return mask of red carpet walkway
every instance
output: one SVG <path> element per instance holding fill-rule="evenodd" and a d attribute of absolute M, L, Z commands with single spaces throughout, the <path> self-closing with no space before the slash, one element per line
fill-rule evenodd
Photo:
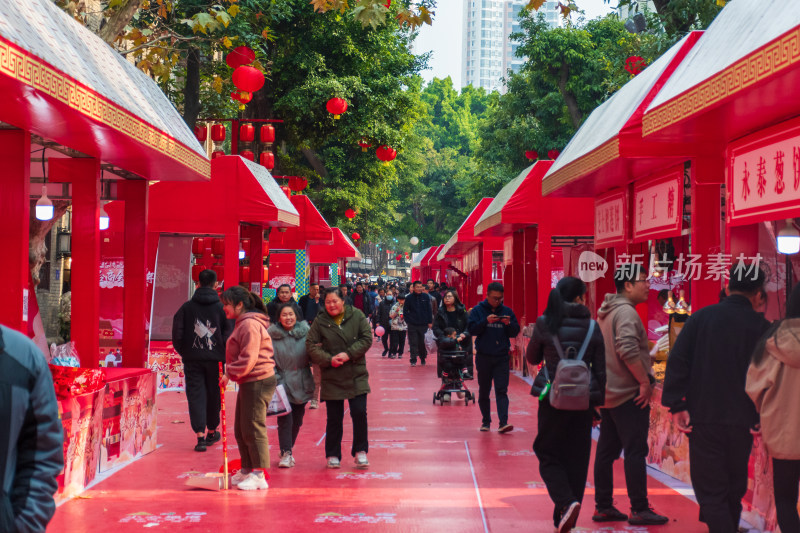
<path fill-rule="evenodd" d="M 349 451 L 352 429 L 346 414 L 344 454 L 341 470 L 326 470 L 323 444 L 325 407 L 308 412 L 294 452 L 297 467 L 279 470 L 276 421 L 269 419 L 272 460 L 270 487 L 267 491 L 247 492 L 243 491 L 213 492 L 184 487 L 188 473 L 217 471 L 222 464 L 221 444 L 204 453 L 193 452 L 195 438 L 190 429 L 184 394 L 169 392 L 158 395 L 160 449 L 128 466 L 58 509 L 48 531 L 74 533 L 110 530 L 119 533 L 148 529 L 178 531 L 332 531 L 473 532 L 552 532 L 552 506 L 538 472 L 537 462 L 531 448 L 536 426 L 536 400 L 528 394 L 529 386 L 514 376 L 510 385 L 511 423 L 517 428 L 510 434 L 498 435 L 496 417 L 491 433 L 479 433 L 480 417 L 477 404 L 431 405 L 432 395 L 438 387 L 434 364 L 410 369 L 407 353 L 402 360 L 381 359 L 377 342 L 368 355 L 372 393 L 368 401 L 371 467 L 366 471 L 353 469 Z M 650 528 L 629 526 L 626 522 L 599 527 L 590 521 L 594 493 L 589 487 L 576 531 L 605 533 L 650 531 L 690 533 L 708 531 L 697 520 L 697 505 L 649 477 L 651 502 L 657 510 L 673 518 L 668 525 Z M 620 460 L 615 475 L 618 508 L 628 510 Z M 235 393 L 227 393 L 231 455 L 237 457 L 232 429 Z M 477 382 L 470 382 L 470 388 L 477 392 Z"/>

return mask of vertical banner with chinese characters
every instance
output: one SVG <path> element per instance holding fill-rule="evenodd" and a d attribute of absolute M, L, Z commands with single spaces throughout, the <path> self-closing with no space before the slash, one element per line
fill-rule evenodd
<path fill-rule="evenodd" d="M 650 178 L 637 181 L 634 187 L 633 218 L 633 242 L 639 242 L 656 238 L 667 238 L 680 235 L 682 229 L 683 207 L 683 166 L 679 165 L 665 172 Z"/>
<path fill-rule="evenodd" d="M 796 119 L 778 125 L 742 139 L 729 145 L 727 152 L 727 168 L 726 183 L 728 194 L 727 222 L 733 225 L 741 225 L 793 217 L 797 216 L 800 205 L 800 119 Z"/>
<path fill-rule="evenodd" d="M 595 201 L 595 249 L 605 248 L 620 244 L 624 244 L 627 238 L 627 191 L 623 189 L 615 189 L 598 197 Z"/>

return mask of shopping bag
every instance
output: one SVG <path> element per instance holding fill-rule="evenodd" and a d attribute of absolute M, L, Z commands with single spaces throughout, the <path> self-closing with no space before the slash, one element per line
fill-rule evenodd
<path fill-rule="evenodd" d="M 267 416 L 282 416 L 291 412 L 291 407 L 283 384 L 276 385 L 277 386 L 267 410 Z"/>
<path fill-rule="evenodd" d="M 426 333 L 424 337 L 425 346 L 428 353 L 433 353 L 437 351 L 437 347 L 436 338 L 431 328 L 429 328 Z"/>

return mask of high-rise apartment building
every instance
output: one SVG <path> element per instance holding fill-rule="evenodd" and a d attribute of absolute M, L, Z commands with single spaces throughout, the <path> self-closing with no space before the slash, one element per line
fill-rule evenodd
<path fill-rule="evenodd" d="M 462 86 L 472 85 L 476 87 L 482 87 L 489 91 L 496 90 L 504 92 L 503 80 L 509 70 L 518 72 L 525 60 L 514 55 L 519 44 L 508 39 L 511 34 L 520 31 L 518 16 L 528 0 L 462 0 L 464 4 L 462 64 Z M 552 28 L 561 25 L 561 19 L 557 1 L 547 1 L 539 8 Z"/>

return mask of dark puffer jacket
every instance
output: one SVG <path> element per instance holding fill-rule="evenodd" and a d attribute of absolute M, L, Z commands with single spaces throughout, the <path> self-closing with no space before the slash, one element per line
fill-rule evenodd
<path fill-rule="evenodd" d="M 321 390 L 320 399 L 325 400 L 340 400 L 349 399 L 370 392 L 369 379 L 365 355 L 373 341 L 370 325 L 363 313 L 347 304 L 342 323 L 338 326 L 333 318 L 324 310 L 318 314 L 306 338 L 306 348 L 311 360 L 321 367 Z M 331 358 L 342 352 L 348 353 L 350 360 L 338 367 L 331 366 Z"/>
<path fill-rule="evenodd" d="M 381 301 L 377 309 L 376 318 L 376 323 L 385 328 L 388 332 L 391 328 L 390 320 L 391 321 L 390 315 L 391 309 L 396 302 L 393 297 L 392 300 L 385 299 Z"/>
<path fill-rule="evenodd" d="M 463 305 L 457 305 L 455 311 L 455 321 L 453 322 L 448 320 L 448 314 L 445 306 L 440 307 L 434 321 L 432 329 L 438 341 L 445 337 L 444 330 L 449 327 L 453 327 L 456 331 L 457 335 L 464 334 L 465 338 L 461 343 L 461 348 L 467 352 L 472 352 L 472 339 L 468 329 L 468 313 Z"/>
<path fill-rule="evenodd" d="M 590 405 L 595 406 L 603 405 L 605 400 L 606 375 L 605 370 L 605 346 L 602 334 L 599 328 L 596 324 L 593 334 L 583 359 L 589 367 L 592 376 L 590 387 Z M 526 359 L 532 365 L 537 365 L 544 360 L 551 380 L 553 379 L 560 359 L 557 352 L 552 335 L 546 325 L 544 315 L 537 319 L 532 337 L 526 351 Z M 562 348 L 566 352 L 570 346 L 579 351 L 587 335 L 591 317 L 589 309 L 583 305 L 571 303 L 566 305 L 565 317 L 558 331 L 558 335 Z M 534 380 L 531 395 L 539 397 L 547 382 L 544 370 L 541 370 Z"/>

